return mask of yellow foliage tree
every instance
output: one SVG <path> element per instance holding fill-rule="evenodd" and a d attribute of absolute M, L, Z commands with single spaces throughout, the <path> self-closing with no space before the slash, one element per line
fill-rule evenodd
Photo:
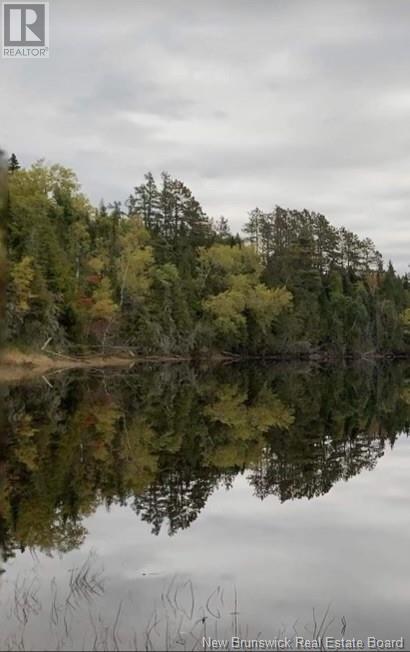
<path fill-rule="evenodd" d="M 13 300 L 13 306 L 19 318 L 23 318 L 30 309 L 30 303 L 33 298 L 32 289 L 32 283 L 35 275 L 35 271 L 33 265 L 33 259 L 26 255 L 22 260 L 14 265 L 11 271 L 11 283 Z"/>
<path fill-rule="evenodd" d="M 247 314 L 252 316 L 260 329 L 265 332 L 269 329 L 274 319 L 284 310 L 292 306 L 292 294 L 285 288 L 269 288 L 260 282 L 261 266 L 259 256 L 253 247 L 231 247 L 227 245 L 217 244 L 202 252 L 201 259 L 204 278 L 208 279 L 211 274 L 216 276 L 218 286 L 224 289 L 203 301 L 204 310 L 214 319 L 216 329 L 222 336 L 230 335 L 242 340 L 246 332 Z"/>
<path fill-rule="evenodd" d="M 121 295 L 120 304 L 122 307 L 126 294 L 132 300 L 144 298 L 150 288 L 152 281 L 151 272 L 154 265 L 154 257 L 152 249 L 148 244 L 149 240 L 149 233 L 138 218 L 133 218 L 128 226 L 126 233 L 120 238 L 121 254 L 118 263 L 118 269 L 121 282 Z"/>
<path fill-rule="evenodd" d="M 401 322 L 403 326 L 406 333 L 406 334 L 410 334 L 410 308 L 406 308 L 401 314 Z"/>

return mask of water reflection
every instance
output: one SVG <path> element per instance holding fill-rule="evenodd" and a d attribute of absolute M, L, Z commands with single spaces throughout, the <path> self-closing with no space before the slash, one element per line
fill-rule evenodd
<path fill-rule="evenodd" d="M 208 370 L 183 366 L 139 367 L 124 373 L 95 372 L 60 375 L 51 378 L 52 388 L 40 380 L 27 385 L 0 387 L 5 408 L 0 443 L 0 540 L 3 560 L 26 547 L 65 552 L 80 546 L 87 534 L 83 521 L 101 505 L 130 504 L 142 520 L 148 522 L 156 535 L 165 527 L 171 535 L 191 526 L 217 487 L 231 487 L 237 475 L 244 474 L 257 500 L 274 493 L 282 502 L 303 497 L 312 498 L 328 492 L 339 479 L 347 480 L 364 469 L 372 469 L 401 432 L 410 432 L 410 369 L 398 364 L 338 368 L 235 366 L 223 366 Z"/>

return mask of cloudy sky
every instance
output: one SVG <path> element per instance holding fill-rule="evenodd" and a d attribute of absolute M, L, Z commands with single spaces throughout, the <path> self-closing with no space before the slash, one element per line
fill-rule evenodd
<path fill-rule="evenodd" d="M 126 0 L 102 1 L 51 0 L 50 5 L 50 58 L 46 60 L 0 60 L 0 144 L 27 164 L 41 157 L 75 168 L 85 191 L 96 202 L 125 198 L 148 169 L 157 174 L 164 169 L 186 181 L 209 214 L 228 216 L 235 230 L 241 228 L 251 207 L 270 209 L 274 204 L 322 211 L 336 225 L 344 224 L 360 234 L 372 236 L 378 248 L 403 272 L 410 261 L 410 8 L 409 0 L 318 1 L 238 0 L 190 2 Z"/>

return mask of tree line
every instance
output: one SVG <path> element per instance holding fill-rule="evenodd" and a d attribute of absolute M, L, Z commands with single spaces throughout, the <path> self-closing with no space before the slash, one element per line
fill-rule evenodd
<path fill-rule="evenodd" d="M 188 186 L 164 172 L 158 182 L 149 172 L 124 202 L 94 207 L 82 192 L 74 172 L 59 165 L 46 166 L 42 161 L 23 169 L 13 153 L 8 162 L 7 179 L 8 187 L 0 206 L 7 254 L 7 265 L 0 249 L 0 272 L 3 284 L 7 281 L 3 325 L 5 342 L 37 347 L 51 338 L 55 347 L 124 345 L 142 354 L 179 354 L 199 356 L 221 351 L 244 355 L 323 355 L 350 356 L 378 354 L 404 354 L 410 352 L 410 292 L 408 275 L 399 276 L 390 262 L 386 267 L 370 238 L 362 239 L 344 228 L 336 228 L 321 214 L 275 207 L 271 212 L 251 210 L 242 236 L 232 233 L 226 219 L 208 217 Z"/>

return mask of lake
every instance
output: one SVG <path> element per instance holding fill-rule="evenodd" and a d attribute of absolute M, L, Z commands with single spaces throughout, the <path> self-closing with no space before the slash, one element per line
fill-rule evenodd
<path fill-rule="evenodd" d="M 402 636 L 410 643 L 410 365 L 369 363 L 361 365 L 315 366 L 304 364 L 190 366 L 186 365 L 138 365 L 126 370 L 58 373 L 21 385 L 0 385 L 1 415 L 0 435 L 0 649 L 203 649 L 203 636 L 227 640 L 233 635 L 248 639 L 287 636 L 397 639 Z"/>

